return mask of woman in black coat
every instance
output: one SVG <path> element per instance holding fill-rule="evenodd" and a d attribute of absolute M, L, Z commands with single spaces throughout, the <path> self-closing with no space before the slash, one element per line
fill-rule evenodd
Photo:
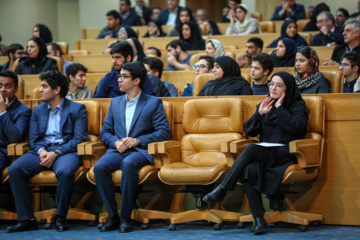
<path fill-rule="evenodd" d="M 265 210 L 262 204 L 261 192 L 268 195 L 275 195 L 281 183 L 285 171 L 287 167 L 297 162 L 295 154 L 289 152 L 289 142 L 295 140 L 304 138 L 307 132 L 307 122 L 308 118 L 306 104 L 302 98 L 296 86 L 294 78 L 292 75 L 286 72 L 276 72 L 272 77 L 269 84 L 269 96 L 264 99 L 261 103 L 257 105 L 257 109 L 250 119 L 244 123 L 244 130 L 247 136 L 255 137 L 260 135 L 260 143 L 272 143 L 273 147 L 267 147 L 256 144 L 252 144 L 247 147 L 236 160 L 220 185 L 202 199 L 206 202 L 213 204 L 223 200 L 226 194 L 226 190 L 234 190 L 236 184 L 239 179 L 244 184 L 249 203 L 255 222 L 253 233 L 258 234 L 265 233 L 266 226 L 266 222 L 264 218 Z"/>

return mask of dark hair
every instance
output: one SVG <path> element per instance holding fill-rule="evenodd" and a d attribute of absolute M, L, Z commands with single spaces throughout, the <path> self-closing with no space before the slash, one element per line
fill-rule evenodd
<path fill-rule="evenodd" d="M 54 52 L 59 51 L 60 51 L 60 53 L 61 57 L 64 53 L 62 51 L 60 46 L 56 43 L 52 42 L 53 43 L 48 43 L 47 46 L 51 46 Z"/>
<path fill-rule="evenodd" d="M 120 53 L 125 59 L 126 60 L 128 56 L 131 56 L 131 60 L 129 61 L 132 61 L 134 56 L 134 53 L 132 48 L 131 45 L 126 42 L 118 42 L 120 43 L 116 43 L 111 49 L 109 54 Z"/>
<path fill-rule="evenodd" d="M 17 43 L 13 43 L 15 44 L 11 44 L 8 48 L 8 55 L 10 60 L 10 53 L 12 53 L 14 55 L 16 51 L 20 49 L 24 50 L 24 48 L 21 44 Z"/>
<path fill-rule="evenodd" d="M 348 17 L 349 19 L 349 13 L 346 9 L 342 8 L 340 8 L 336 11 L 341 11 L 347 19 Z"/>
<path fill-rule="evenodd" d="M 47 72 L 41 73 L 39 77 L 41 81 L 46 80 L 52 90 L 54 90 L 58 87 L 62 88 L 61 89 L 60 92 L 60 96 L 61 98 L 65 98 L 68 92 L 69 88 L 69 82 L 65 75 L 55 70 L 48 70 Z"/>
<path fill-rule="evenodd" d="M 37 45 L 39 49 L 39 52 L 37 58 L 41 59 L 47 56 L 47 50 L 45 42 L 40 38 L 37 37 L 33 37 L 29 39 L 28 42 L 30 41 L 34 41 Z M 27 48 L 26 51 L 27 53 Z"/>
<path fill-rule="evenodd" d="M 53 38 L 52 39 L 52 34 L 50 30 L 46 25 L 37 23 L 34 27 L 37 27 L 39 31 L 39 35 L 42 40 L 46 43 L 48 43 L 52 42 Z"/>
<path fill-rule="evenodd" d="M 171 47 L 175 49 L 176 49 L 177 46 L 180 46 L 181 50 L 185 52 L 186 52 L 186 48 L 183 42 L 179 40 L 174 40 L 172 41 L 166 45 L 166 50 L 169 46 Z"/>
<path fill-rule="evenodd" d="M 212 69 L 214 66 L 214 57 L 205 55 L 201 56 L 200 55 L 199 61 L 201 60 L 205 60 L 207 63 L 209 67 L 209 69 Z"/>
<path fill-rule="evenodd" d="M 88 70 L 87 69 L 85 66 L 79 63 L 73 63 L 69 65 L 66 69 L 66 75 L 69 81 L 70 81 L 70 75 L 74 77 L 75 77 L 75 76 L 78 72 L 79 71 L 81 70 L 85 72 L 86 74 Z"/>
<path fill-rule="evenodd" d="M 263 49 L 263 40 L 257 37 L 251 37 L 253 38 L 249 38 L 247 42 L 247 43 L 251 42 L 255 44 L 254 45 L 258 48 Z"/>
<path fill-rule="evenodd" d="M 144 83 L 146 79 L 147 73 L 147 71 L 144 65 L 145 64 L 143 64 L 139 62 L 131 62 L 124 64 L 122 67 L 123 70 L 128 70 L 132 77 L 132 80 L 134 80 L 137 78 L 141 79 L 140 80 L 140 84 L 139 85 L 140 89 L 143 89 Z"/>
<path fill-rule="evenodd" d="M 158 48 L 154 47 L 148 47 L 147 49 L 155 50 L 156 51 L 156 55 L 157 57 L 161 57 L 161 52 Z"/>
<path fill-rule="evenodd" d="M 360 74 L 360 53 L 353 51 L 345 53 L 344 53 L 341 58 L 341 61 L 345 58 L 351 63 L 352 67 L 357 66 L 358 66 L 358 70 L 357 73 Z"/>
<path fill-rule="evenodd" d="M 240 8 L 241 10 L 245 12 L 245 16 L 248 11 L 248 10 L 243 7 L 244 6 L 238 5 L 235 9 L 236 12 L 236 9 Z"/>
<path fill-rule="evenodd" d="M 159 75 L 158 77 L 159 79 L 161 78 L 164 65 L 162 61 L 160 59 L 152 57 L 145 57 L 142 62 L 144 63 L 142 64 L 148 64 L 150 69 L 153 70 L 158 71 Z"/>
<path fill-rule="evenodd" d="M 120 16 L 118 11 L 114 10 L 111 10 L 107 12 L 106 15 L 108 17 L 112 16 L 113 17 L 116 19 L 120 19 Z"/>
<path fill-rule="evenodd" d="M 310 47 L 306 46 L 305 47 L 299 48 L 297 51 L 297 52 L 302 54 L 303 55 L 308 59 L 310 59 L 311 54 L 311 50 Z"/>
<path fill-rule="evenodd" d="M 18 85 L 18 78 L 17 74 L 14 73 L 14 72 L 6 70 L 6 71 L 1 72 L 0 70 L 0 76 L 5 77 L 12 78 L 16 88 Z"/>
<path fill-rule="evenodd" d="M 231 0 L 232 2 L 236 2 L 237 4 L 241 4 L 241 0 Z"/>
<path fill-rule="evenodd" d="M 263 69 L 264 70 L 269 70 L 268 77 L 271 74 L 274 68 L 274 63 L 273 59 L 270 54 L 262 53 L 257 53 L 251 56 L 252 62 L 256 61 L 259 62 Z"/>
<path fill-rule="evenodd" d="M 125 2 L 127 6 L 131 6 L 131 4 L 130 0 L 120 0 L 120 2 Z"/>

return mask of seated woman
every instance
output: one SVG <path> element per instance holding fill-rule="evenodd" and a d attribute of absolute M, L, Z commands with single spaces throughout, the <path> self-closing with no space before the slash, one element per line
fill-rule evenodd
<path fill-rule="evenodd" d="M 264 99 L 257 107 L 256 111 L 249 120 L 244 123 L 244 131 L 247 136 L 255 137 L 260 135 L 260 142 L 276 143 L 280 146 L 272 147 L 265 147 L 254 144 L 248 145 L 232 165 L 221 184 L 203 198 L 205 202 L 212 204 L 222 201 L 225 197 L 227 189 L 233 191 L 239 179 L 244 184 L 246 193 L 255 223 L 253 230 L 254 234 L 261 234 L 265 233 L 267 224 L 264 218 L 265 211 L 262 201 L 261 193 L 269 195 L 275 195 L 281 183 L 284 173 L 288 166 L 297 162 L 295 154 L 289 152 L 289 142 L 295 140 L 304 138 L 307 132 L 307 120 L 308 118 L 306 104 L 302 98 L 296 86 L 294 78 L 292 75 L 286 72 L 275 72 L 272 77 L 269 84 L 269 96 Z"/>
<path fill-rule="evenodd" d="M 247 5 L 244 4 L 240 4 L 236 7 L 235 12 L 235 16 L 231 17 L 230 20 L 230 26 L 228 27 L 226 31 L 226 35 L 242 35 L 254 33 L 261 33 L 261 29 L 259 23 L 260 22 L 256 19 L 251 17 L 251 13 L 248 9 Z"/>
<path fill-rule="evenodd" d="M 297 47 L 305 46 L 309 46 L 308 45 L 304 38 L 301 37 L 297 32 L 297 24 L 295 20 L 293 19 L 287 19 L 289 20 L 285 20 L 282 26 L 281 33 L 281 37 L 273 41 L 268 47 L 269 48 L 276 48 L 278 43 L 279 39 L 284 38 L 289 38 L 295 41 Z"/>
<path fill-rule="evenodd" d="M 137 38 L 133 37 L 126 39 L 125 42 L 129 43 L 133 50 L 133 62 L 142 62 L 143 58 L 147 57 L 146 56 L 144 52 L 141 44 Z"/>
<path fill-rule="evenodd" d="M 205 31 L 207 34 L 208 35 L 222 35 L 222 34 L 219 29 L 216 23 L 212 20 L 206 19 L 203 23 L 203 24 L 205 27 Z"/>
<path fill-rule="evenodd" d="M 205 55 L 208 56 L 214 57 L 214 58 L 225 55 L 224 49 L 222 43 L 219 41 L 215 39 L 208 39 L 206 42 Z M 199 63 L 199 61 L 195 63 L 193 67 L 193 70 L 197 70 L 196 69 Z"/>
<path fill-rule="evenodd" d="M 139 38 L 138 37 L 135 31 L 130 27 L 122 27 L 119 29 L 117 41 L 115 42 L 110 43 L 110 45 L 105 49 L 104 54 L 110 54 L 110 51 L 111 49 L 115 44 L 132 37 L 137 38 Z"/>
<path fill-rule="evenodd" d="M 283 38 L 279 39 L 278 44 L 276 48 L 271 54 L 272 57 L 274 61 L 274 67 L 290 67 L 294 66 L 295 62 L 295 58 L 297 49 L 296 44 L 292 39 L 286 38 Z"/>
<path fill-rule="evenodd" d="M 163 37 L 167 35 L 163 32 L 161 25 L 159 25 L 156 21 L 152 21 L 152 19 L 148 24 L 148 29 L 147 33 L 143 36 L 145 38 L 150 37 L 148 38 Z"/>
<path fill-rule="evenodd" d="M 180 36 L 180 42 L 181 40 L 184 44 L 187 51 L 196 50 L 205 50 L 205 42 L 202 37 L 200 33 L 200 30 L 198 29 L 196 24 L 192 22 L 186 22 L 182 27 L 182 32 Z"/>
<path fill-rule="evenodd" d="M 194 17 L 190 8 L 182 8 L 178 13 L 176 20 L 176 26 L 170 30 L 167 36 L 180 36 L 182 31 L 182 25 L 187 22 L 193 22 L 201 32 L 199 25 L 197 25 Z"/>
<path fill-rule="evenodd" d="M 50 43 L 52 42 L 53 38 L 52 39 L 52 34 L 50 30 L 46 25 L 42 24 L 37 24 L 33 27 L 33 31 L 32 36 L 35 37 L 41 38 L 45 43 L 45 44 Z"/>
<path fill-rule="evenodd" d="M 215 80 L 211 80 L 206 83 L 199 92 L 198 96 L 214 96 L 237 95 L 252 95 L 252 90 L 249 83 L 245 79 L 241 77 L 241 71 L 239 66 L 235 60 L 230 57 L 226 56 L 221 56 L 214 59 L 214 64 L 213 73 L 215 77 Z"/>
<path fill-rule="evenodd" d="M 30 74 L 39 74 L 46 71 L 51 70 L 58 70 L 57 63 L 55 59 L 50 58 L 46 57 L 47 55 L 47 48 L 43 40 L 37 37 L 31 37 L 27 44 L 27 53 L 28 57 L 24 57 L 20 58 L 19 62 L 14 72 L 19 75 Z"/>
<path fill-rule="evenodd" d="M 328 93 L 330 92 L 330 84 L 328 80 L 319 70 L 319 60 L 318 56 L 316 52 L 313 48 L 309 47 L 304 47 L 299 49 L 296 55 L 295 66 L 295 74 L 294 79 L 295 77 L 296 84 L 301 94 L 305 94 Z"/>

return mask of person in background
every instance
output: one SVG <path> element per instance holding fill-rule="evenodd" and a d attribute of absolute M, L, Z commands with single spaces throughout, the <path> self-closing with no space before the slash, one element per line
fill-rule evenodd
<path fill-rule="evenodd" d="M 268 95 L 269 93 L 269 85 L 268 87 L 269 80 L 269 76 L 270 76 L 272 72 L 274 67 L 274 63 L 272 58 L 269 54 L 263 53 L 257 53 L 251 56 L 252 62 L 251 71 L 252 87 L 253 95 Z"/>
<path fill-rule="evenodd" d="M 141 44 L 137 38 L 132 37 L 125 40 L 125 42 L 126 42 L 132 47 L 133 51 L 133 56 L 132 62 L 142 62 L 142 61 L 145 56 L 143 49 Z"/>
<path fill-rule="evenodd" d="M 235 16 L 235 10 L 238 5 L 241 4 L 241 0 L 229 0 L 229 5 L 224 6 L 223 11 L 223 16 L 221 22 L 230 22 L 230 19 Z"/>
<path fill-rule="evenodd" d="M 235 15 L 230 18 L 230 24 L 226 31 L 226 35 L 242 35 L 256 33 L 261 33 L 261 30 L 260 25 L 258 20 L 254 18 L 252 18 L 251 13 L 248 8 L 247 5 L 243 4 L 239 4 L 235 9 Z"/>
<path fill-rule="evenodd" d="M 150 20 L 148 23 L 148 28 L 147 33 L 142 37 L 146 38 L 150 38 L 163 37 L 167 35 L 163 32 L 162 28 L 156 21 Z"/>
<path fill-rule="evenodd" d="M 254 54 L 262 52 L 263 47 L 263 43 L 262 39 L 255 37 L 251 37 L 253 38 L 249 38 L 246 44 L 246 51 L 244 55 L 237 56 L 236 60 L 240 68 L 251 68 L 252 61 L 251 58 Z"/>
<path fill-rule="evenodd" d="M 282 38 L 289 38 L 293 40 L 294 40 L 297 45 L 297 47 L 304 46 L 308 46 L 308 44 L 305 40 L 305 39 L 300 36 L 297 31 L 297 24 L 295 20 L 293 19 L 288 19 L 284 21 L 284 22 L 281 29 L 281 34 L 280 38 L 277 39 L 272 42 L 268 47 L 269 48 L 276 48 L 277 46 L 278 40 Z"/>
<path fill-rule="evenodd" d="M 144 20 L 145 24 L 148 24 L 151 19 L 152 10 L 149 8 L 145 7 L 144 1 L 142 0 L 136 0 L 136 5 L 131 10 L 137 14 L 140 18 Z M 156 20 L 157 19 L 153 20 L 156 21 Z"/>
<path fill-rule="evenodd" d="M 3 71 L 14 71 L 13 66 L 13 65 L 16 60 L 21 58 L 25 56 L 25 52 L 23 47 L 21 44 L 15 43 L 13 44 L 11 44 L 8 48 L 8 56 L 9 60 L 1 65 L 0 66 L 0 72 Z"/>
<path fill-rule="evenodd" d="M 120 0 L 119 5 L 121 21 L 122 25 L 125 26 L 131 27 L 132 26 L 141 26 L 141 23 L 140 18 L 136 13 L 131 11 L 131 5 L 130 0 Z"/>
<path fill-rule="evenodd" d="M 358 0 L 357 3 L 357 9 L 358 11 L 350 15 L 352 16 L 349 17 L 356 17 L 360 16 L 360 0 Z"/>
<path fill-rule="evenodd" d="M 201 8 L 199 9 L 197 9 L 196 14 L 196 20 L 197 24 L 203 24 L 204 22 L 207 18 L 207 14 L 205 9 Z"/>
<path fill-rule="evenodd" d="M 115 44 L 125 40 L 132 37 L 138 38 L 138 37 L 135 31 L 130 27 L 121 27 L 118 33 L 118 37 L 116 42 L 112 43 L 105 49 L 104 54 L 110 54 L 110 51 L 111 49 Z"/>
<path fill-rule="evenodd" d="M 225 5 L 222 9 L 222 16 L 221 23 L 230 22 L 230 19 L 228 18 L 228 14 L 230 10 L 230 6 L 229 5 Z"/>
<path fill-rule="evenodd" d="M 272 57 L 274 61 L 274 67 L 293 67 L 295 63 L 295 60 L 297 48 L 296 44 L 292 39 L 286 38 L 281 38 L 283 39 L 279 39 L 278 44 L 276 48 L 271 54 Z"/>
<path fill-rule="evenodd" d="M 115 10 L 111 10 L 106 14 L 107 26 L 102 29 L 96 39 L 102 39 L 117 38 L 118 36 L 118 32 L 120 28 L 121 25 L 119 12 Z"/>
<path fill-rule="evenodd" d="M 305 9 L 303 5 L 299 4 L 296 3 L 295 0 L 282 0 L 282 4 L 281 6 L 277 6 L 271 19 L 272 21 L 277 20 L 283 20 L 291 18 L 297 20 L 302 19 L 306 19 Z"/>
<path fill-rule="evenodd" d="M 154 7 L 152 10 L 151 16 L 151 20 L 153 21 L 157 21 L 159 15 L 162 10 L 160 7 Z"/>
<path fill-rule="evenodd" d="M 189 67 L 190 59 L 192 55 L 187 53 L 185 46 L 182 41 L 178 40 L 174 40 L 169 43 L 166 46 L 168 58 L 168 65 L 166 69 L 166 71 L 185 70 L 189 70 Z"/>
<path fill-rule="evenodd" d="M 340 8 L 336 11 L 335 20 L 336 26 L 340 27 L 344 27 L 345 22 L 349 19 L 349 13 L 346 9 L 342 8 Z"/>
<path fill-rule="evenodd" d="M 326 12 L 324 11 L 330 12 L 330 7 L 325 3 L 323 2 L 317 5 L 316 5 L 312 12 L 310 22 L 308 22 L 305 26 L 303 30 L 304 32 L 309 31 L 319 31 L 319 29 L 317 25 L 317 15 L 322 12 Z"/>
<path fill-rule="evenodd" d="M 212 20 L 206 19 L 203 23 L 203 24 L 205 27 L 205 32 L 208 33 L 206 34 L 211 36 L 216 35 L 222 35 L 222 34 L 219 29 L 216 23 Z"/>
<path fill-rule="evenodd" d="M 335 20 L 333 15 L 329 12 L 321 12 L 317 17 L 317 25 L 319 29 L 320 33 L 316 34 L 313 38 L 311 44 L 311 46 L 326 46 L 342 44 L 344 43 L 344 38 L 342 34 L 344 30 L 344 27 L 339 27 L 335 26 Z"/>
<path fill-rule="evenodd" d="M 195 23 L 195 18 L 193 17 L 192 10 L 189 8 L 183 8 L 181 9 L 180 9 L 176 19 L 176 26 L 170 30 L 167 36 L 180 36 L 182 31 L 182 25 L 189 21 Z M 197 26 L 200 32 L 201 30 L 200 28 L 197 24 Z"/>
<path fill-rule="evenodd" d="M 345 81 L 344 80 L 343 87 L 343 93 L 347 93 L 360 92 L 360 82 L 359 78 L 360 74 L 360 54 L 357 52 L 346 52 L 348 53 L 344 53 L 341 59 L 339 66 L 340 71 L 343 73 Z"/>
<path fill-rule="evenodd" d="M 201 34 L 201 30 L 199 30 L 198 25 L 195 23 L 191 22 L 187 22 L 183 24 L 182 28 L 182 32 L 180 35 L 180 39 L 184 44 L 187 51 L 196 50 L 205 50 L 205 42 L 202 37 Z"/>
<path fill-rule="evenodd" d="M 0 35 L 0 56 L 7 56 L 8 46 L 3 44 L 1 44 L 2 38 L 1 33 Z"/>
<path fill-rule="evenodd" d="M 92 96 L 92 91 L 90 87 L 85 85 L 86 83 L 86 74 L 88 70 L 82 64 L 78 63 L 72 63 L 66 70 L 66 75 L 69 81 L 69 90 L 66 96 L 67 99 L 82 99 L 91 98 Z"/>
<path fill-rule="evenodd" d="M 182 8 L 182 7 L 179 6 L 179 0 L 167 0 L 167 3 L 168 9 L 161 11 L 158 17 L 157 22 L 161 25 L 176 25 L 176 18 Z"/>
<path fill-rule="evenodd" d="M 53 40 L 52 34 L 50 30 L 46 25 L 37 23 L 33 28 L 32 36 L 35 37 L 41 38 L 45 43 L 46 44 L 52 42 Z"/>
<path fill-rule="evenodd" d="M 63 62 L 63 71 L 64 75 L 66 73 L 66 69 L 69 65 L 73 64 L 73 62 L 67 61 L 63 59 L 63 57 L 64 53 L 62 51 L 60 47 L 57 43 L 52 42 L 47 44 L 47 53 L 48 51 L 47 57 L 56 56 L 61 58 Z"/>
<path fill-rule="evenodd" d="M 155 57 L 159 59 L 161 59 L 162 54 L 161 53 L 161 52 L 158 48 L 154 47 L 148 47 L 146 50 L 145 55 L 148 57 Z"/>

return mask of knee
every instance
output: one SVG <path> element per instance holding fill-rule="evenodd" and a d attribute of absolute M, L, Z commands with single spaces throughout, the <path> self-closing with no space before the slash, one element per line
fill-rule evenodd
<path fill-rule="evenodd" d="M 107 169 L 105 165 L 98 161 L 95 164 L 93 169 L 95 177 L 97 175 L 101 175 L 107 173 L 107 172 L 106 168 Z"/>
<path fill-rule="evenodd" d="M 8 169 L 8 175 L 10 176 L 18 174 L 23 169 L 17 164 L 15 164 L 15 162 L 11 164 Z"/>
<path fill-rule="evenodd" d="M 135 161 L 131 161 L 131 159 L 127 159 L 125 158 L 121 164 L 121 170 L 124 171 L 135 171 L 137 172 L 138 168 L 137 170 L 137 165 L 133 162 Z"/>
<path fill-rule="evenodd" d="M 62 179 L 74 178 L 75 173 L 71 170 L 67 168 L 61 168 L 56 171 L 56 177 L 57 179 L 64 178 Z"/>

